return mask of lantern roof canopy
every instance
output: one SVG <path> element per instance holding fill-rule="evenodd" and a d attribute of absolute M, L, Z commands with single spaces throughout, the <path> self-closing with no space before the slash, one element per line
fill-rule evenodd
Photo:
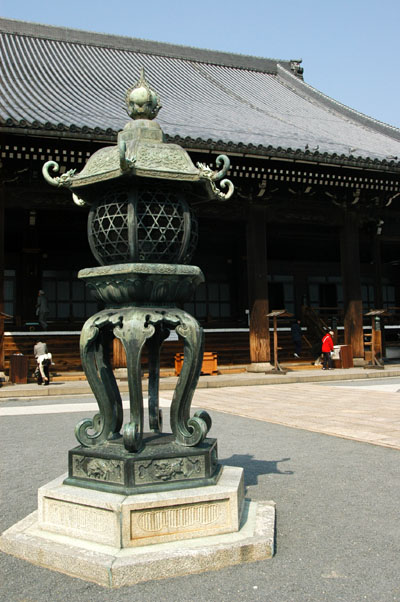
<path fill-rule="evenodd" d="M 230 166 L 229 158 L 225 155 L 217 156 L 216 165 L 223 168 L 214 171 L 205 164 L 199 163 L 195 166 L 187 152 L 179 145 L 165 142 L 162 130 L 159 124 L 153 120 L 161 107 L 159 96 L 147 83 L 143 67 L 139 80 L 126 94 L 127 111 L 132 118 L 118 134 L 117 145 L 109 146 L 100 149 L 91 156 L 80 173 L 76 174 L 76 170 L 71 170 L 58 177 L 54 177 L 49 171 L 59 172 L 59 165 L 53 161 L 48 161 L 43 168 L 43 175 L 50 184 L 59 187 L 67 187 L 75 192 L 74 200 L 79 204 L 90 203 L 94 197 L 89 188 L 111 180 L 127 179 L 131 177 L 167 180 L 178 182 L 203 183 L 209 197 L 226 200 L 233 194 L 233 184 L 224 177 Z M 214 183 L 220 179 L 222 188 L 227 188 L 227 193 L 222 192 Z"/>

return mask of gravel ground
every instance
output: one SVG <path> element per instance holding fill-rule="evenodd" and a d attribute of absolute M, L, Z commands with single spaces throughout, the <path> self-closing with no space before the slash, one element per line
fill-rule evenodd
<path fill-rule="evenodd" d="M 274 500 L 277 505 L 276 556 L 271 560 L 239 565 L 218 571 L 146 583 L 117 590 L 110 590 L 48 570 L 0 553 L 0 602 L 125 602 L 129 601 L 202 602 L 271 601 L 278 602 L 333 601 L 358 602 L 364 600 L 379 602 L 400 601 L 400 522 L 398 505 L 400 497 L 400 451 L 214 412 L 211 435 L 218 438 L 219 454 L 222 464 L 244 467 L 248 497 L 257 500 Z M 67 450 L 76 445 L 73 433 L 74 426 L 85 414 L 71 413 L 1 417 L 0 489 L 1 493 L 0 531 L 4 530 L 37 508 L 37 488 L 67 470 Z M 10 408 L 28 405 L 16 401 L 7 403 Z M 61 404 L 64 400 L 58 398 L 48 402 Z M 88 402 L 86 395 L 81 401 Z"/>

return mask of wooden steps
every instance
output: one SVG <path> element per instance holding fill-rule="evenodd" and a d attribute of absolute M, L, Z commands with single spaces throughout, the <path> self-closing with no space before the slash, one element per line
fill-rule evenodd
<path fill-rule="evenodd" d="M 307 362 L 309 363 L 299 363 L 285 362 L 281 364 L 282 368 L 283 368 L 291 372 L 294 371 L 315 370 L 321 369 L 321 366 L 317 366 L 313 363 Z"/>
<path fill-rule="evenodd" d="M 40 338 L 47 342 L 49 350 L 52 354 L 54 366 L 50 370 L 57 373 L 62 372 L 64 381 L 66 372 L 73 372 L 82 371 L 79 348 L 79 334 L 71 334 L 67 333 L 48 335 L 44 332 L 34 336 L 32 334 L 18 335 L 7 334 L 4 338 L 5 358 L 5 371 L 9 370 L 10 355 L 20 353 L 28 357 L 29 365 L 28 374 L 32 374 L 36 367 L 36 363 L 33 353 L 33 347 L 36 341 Z M 223 332 L 211 331 L 205 332 L 205 351 L 217 354 L 218 367 L 244 366 L 250 363 L 249 346 L 249 336 L 247 331 L 228 331 Z M 160 360 L 161 368 L 174 370 L 175 355 L 183 352 L 183 343 L 178 340 L 165 342 L 161 349 Z M 294 350 L 290 331 L 278 331 L 278 343 L 280 350 L 278 356 L 279 362 L 299 362 L 293 356 Z M 124 352 L 122 348 L 115 355 L 115 365 L 122 367 L 126 365 Z M 314 359 L 308 349 L 304 343 L 301 362 L 310 362 Z M 145 370 L 148 365 L 148 356 L 146 348 L 143 349 L 142 364 Z M 271 357 L 273 357 L 273 338 L 271 332 Z"/>
<path fill-rule="evenodd" d="M 40 333 L 40 336 L 24 335 L 4 335 L 5 370 L 9 371 L 10 356 L 16 353 L 21 353 L 28 358 L 28 374 L 33 373 L 36 367 L 36 361 L 33 354 L 33 348 L 35 343 L 40 338 L 47 343 L 49 351 L 52 355 L 54 366 L 49 369 L 64 372 L 82 370 L 79 349 L 79 335 L 65 333 L 58 335 L 52 335 L 46 336 L 46 333 Z"/>

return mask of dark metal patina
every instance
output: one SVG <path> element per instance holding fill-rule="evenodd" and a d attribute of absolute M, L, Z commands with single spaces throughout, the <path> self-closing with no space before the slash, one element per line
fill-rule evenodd
<path fill-rule="evenodd" d="M 145 433 L 143 440 L 143 448 L 137 453 L 130 453 L 116 440 L 109 441 L 107 445 L 97 446 L 89 448 L 81 446 L 69 451 L 69 475 L 65 483 L 104 491 L 117 492 L 126 495 L 156 491 L 160 488 L 167 490 L 216 484 L 221 468 L 217 459 L 217 439 L 207 438 L 195 447 L 183 447 L 175 442 L 173 435 Z"/>
<path fill-rule="evenodd" d="M 99 412 L 92 418 L 82 420 L 74 429 L 80 446 L 70 451 L 68 483 L 102 490 L 129 493 L 214 484 L 219 474 L 216 440 L 206 438 L 212 420 L 203 409 L 190 416 L 190 407 L 201 369 L 204 339 L 202 328 L 193 317 L 177 306 L 191 299 L 196 288 L 205 279 L 199 267 L 187 265 L 197 244 L 197 223 L 190 206 L 190 198 L 202 196 L 222 200 L 228 199 L 233 194 L 233 185 L 225 176 L 229 168 L 229 159 L 223 155 L 216 158 L 217 171 L 203 164 L 194 165 L 186 151 L 178 145 L 165 143 L 161 127 L 153 120 L 161 107 L 158 96 L 149 86 L 142 71 L 140 79 L 126 94 L 127 109 L 132 119 L 118 135 L 118 145 L 101 149 L 92 156 L 79 174 L 72 170 L 58 177 L 50 175 L 49 170 L 58 172 L 58 165 L 51 161 L 43 166 L 43 175 L 51 185 L 70 188 L 77 205 L 89 205 L 88 236 L 91 249 L 101 267 L 83 269 L 79 274 L 97 299 L 105 303 L 105 308 L 88 319 L 82 329 L 80 345 L 83 368 L 99 406 Z M 160 346 L 173 330 L 184 342 L 184 362 L 175 390 L 170 411 L 171 436 L 162 435 L 162 413 L 159 407 Z M 130 420 L 123 426 L 122 401 L 110 360 L 111 343 L 114 337 L 120 339 L 126 352 L 130 403 Z M 145 344 L 149 350 L 149 428 L 154 434 L 144 434 L 141 356 Z M 216 187 L 219 180 L 225 193 Z"/>

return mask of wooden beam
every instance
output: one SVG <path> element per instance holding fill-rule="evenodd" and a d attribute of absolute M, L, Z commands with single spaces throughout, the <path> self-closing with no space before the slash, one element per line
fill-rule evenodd
<path fill-rule="evenodd" d="M 363 321 L 363 311 L 361 287 L 360 261 L 359 246 L 359 227 L 356 213 L 351 211 L 344 211 L 344 220 L 340 238 L 342 281 L 343 285 L 344 307 L 345 312 L 344 323 L 345 345 L 352 345 L 353 357 L 358 358 L 364 358 Z"/>
<path fill-rule="evenodd" d="M 379 235 L 375 231 L 373 235 L 372 246 L 372 257 L 374 272 L 374 307 L 383 307 L 382 273 L 381 245 L 381 239 Z"/>
<path fill-rule="evenodd" d="M 248 284 L 250 319 L 250 355 L 251 363 L 263 363 L 270 362 L 270 348 L 269 321 L 266 315 L 269 311 L 268 294 L 268 283 L 266 231 L 266 208 L 250 205 L 247 226 L 247 256 Z"/>

